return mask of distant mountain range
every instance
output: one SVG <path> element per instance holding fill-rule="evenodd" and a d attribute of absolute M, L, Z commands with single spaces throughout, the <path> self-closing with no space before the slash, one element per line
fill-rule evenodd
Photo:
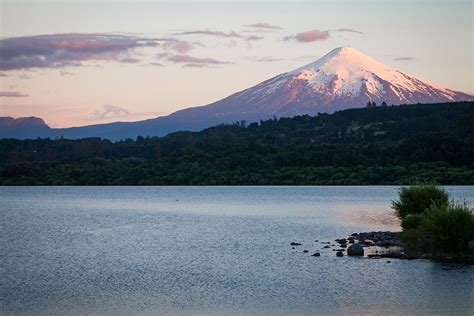
<path fill-rule="evenodd" d="M 318 60 L 295 70 L 278 75 L 255 86 L 231 95 L 209 105 L 184 109 L 162 117 L 136 122 L 120 122 L 79 127 L 56 129 L 49 128 L 40 118 L 0 118 L 0 138 L 64 137 L 73 139 L 89 137 L 99 137 L 116 140 L 141 136 L 160 136 L 179 130 L 195 131 L 222 123 L 230 123 L 244 120 L 249 123 L 275 117 L 290 117 L 304 114 L 315 115 L 321 112 L 332 113 L 341 109 L 364 107 L 368 101 L 393 105 L 420 103 L 437 103 L 474 100 L 474 95 L 453 90 L 401 72 L 379 62 L 351 47 L 347 46 L 334 49 Z"/>
<path fill-rule="evenodd" d="M 0 117 L 0 138 L 16 138 L 23 139 L 28 138 L 47 137 L 53 134 L 54 130 L 49 127 L 44 121 L 43 119 L 36 117 L 24 117 L 16 118 L 8 117 Z"/>

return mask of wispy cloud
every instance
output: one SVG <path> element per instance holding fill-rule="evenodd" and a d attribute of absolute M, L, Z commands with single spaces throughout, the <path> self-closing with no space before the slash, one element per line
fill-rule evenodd
<path fill-rule="evenodd" d="M 68 76 L 72 76 L 73 74 L 73 73 L 66 70 L 61 70 L 60 73 L 60 75 L 64 77 Z"/>
<path fill-rule="evenodd" d="M 30 95 L 16 91 L 0 91 L 0 97 L 27 97 Z"/>
<path fill-rule="evenodd" d="M 247 56 L 246 59 L 253 62 L 264 63 L 276 62 L 284 60 L 282 58 L 278 58 L 267 56 L 261 56 L 263 57 L 255 56 Z"/>
<path fill-rule="evenodd" d="M 395 61 L 413 61 L 417 60 L 416 58 L 412 57 L 399 57 L 392 59 Z"/>
<path fill-rule="evenodd" d="M 346 32 L 351 33 L 364 34 L 363 32 L 350 28 L 340 28 L 338 29 L 333 30 L 331 31 L 340 32 Z"/>
<path fill-rule="evenodd" d="M 260 40 L 264 38 L 263 36 L 252 35 L 245 38 L 247 39 L 245 40 L 249 41 L 253 41 Z"/>
<path fill-rule="evenodd" d="M 126 58 L 122 58 L 117 61 L 121 63 L 132 64 L 139 63 L 140 61 L 141 60 L 136 58 L 130 57 L 124 57 Z"/>
<path fill-rule="evenodd" d="M 303 32 L 292 35 L 286 36 L 282 39 L 285 41 L 289 41 L 293 40 L 299 42 L 311 42 L 327 40 L 330 36 L 332 32 L 346 32 L 351 33 L 364 34 L 363 32 L 350 28 L 338 28 L 340 29 L 328 30 L 316 30 L 318 29 Z"/>
<path fill-rule="evenodd" d="M 235 38 L 243 38 L 244 36 L 233 31 L 232 31 L 228 33 L 220 31 L 213 31 L 208 29 L 206 30 L 202 30 L 190 31 L 172 34 L 177 36 L 182 35 L 205 35 L 218 37 Z"/>
<path fill-rule="evenodd" d="M 92 115 L 95 119 L 116 118 L 122 117 L 130 115 L 130 112 L 126 109 L 122 107 L 117 106 L 108 104 L 109 105 L 104 105 L 99 109 L 93 112 Z"/>
<path fill-rule="evenodd" d="M 261 36 L 245 36 L 241 34 L 234 31 L 227 32 L 219 31 L 215 31 L 207 29 L 208 30 L 201 30 L 189 31 L 178 33 L 173 34 L 174 36 L 191 35 L 203 35 L 216 37 L 227 38 L 236 38 L 251 41 L 263 39 L 263 37 Z"/>
<path fill-rule="evenodd" d="M 266 23 L 254 23 L 256 24 L 245 25 L 243 26 L 248 27 L 262 29 L 267 29 L 276 30 L 283 29 L 279 26 L 273 25 Z"/>
<path fill-rule="evenodd" d="M 173 55 L 168 57 L 167 56 L 167 60 L 172 62 L 179 63 L 192 63 L 213 64 L 229 64 L 229 62 L 221 61 L 215 59 L 209 58 L 200 58 L 194 57 L 187 55 Z"/>
<path fill-rule="evenodd" d="M 210 68 L 211 66 L 210 64 L 202 63 L 191 63 L 187 64 L 184 64 L 183 67 L 186 68 Z"/>
<path fill-rule="evenodd" d="M 20 79 L 26 80 L 31 78 L 31 75 L 30 74 L 26 72 L 23 72 L 19 74 L 18 77 Z"/>
<path fill-rule="evenodd" d="M 147 38 L 135 36 L 116 34 L 84 33 L 70 33 L 66 34 L 59 34 L 28 36 L 0 39 L 0 70 L 4 71 L 37 68 L 56 68 L 70 66 L 79 66 L 88 61 L 97 60 L 130 62 L 137 58 L 132 57 L 135 49 L 147 47 L 152 47 L 159 46 L 161 41 L 165 43 L 179 41 L 172 38 Z"/>
<path fill-rule="evenodd" d="M 164 52 L 162 53 L 157 53 L 156 56 L 157 59 L 162 59 L 172 55 L 174 55 L 168 52 Z"/>
<path fill-rule="evenodd" d="M 180 53 L 186 53 L 190 51 L 196 47 L 196 46 L 200 46 L 203 47 L 204 45 L 199 43 L 193 42 L 194 43 L 178 40 L 174 40 L 176 41 L 169 41 L 162 44 L 163 49 L 167 51 L 174 51 Z"/>
<path fill-rule="evenodd" d="M 276 30 L 264 29 L 244 29 L 246 30 L 242 30 L 241 33 L 274 33 L 275 31 Z"/>
<path fill-rule="evenodd" d="M 167 53 L 160 53 L 156 55 L 158 59 L 166 60 L 166 61 L 179 64 L 185 64 L 184 67 L 204 67 L 214 65 L 232 64 L 231 62 L 218 60 L 211 58 L 202 58 L 190 56 L 191 55 L 177 54 L 178 55 Z"/>
<path fill-rule="evenodd" d="M 149 65 L 157 67 L 163 67 L 163 64 L 156 62 L 152 62 L 150 63 L 149 64 Z"/>
<path fill-rule="evenodd" d="M 312 30 L 304 32 L 298 33 L 294 35 L 286 36 L 283 40 L 287 41 L 294 40 L 298 42 L 307 42 L 322 41 L 328 39 L 330 35 L 328 31 Z"/>
<path fill-rule="evenodd" d="M 141 120 L 156 117 L 167 113 L 161 112 L 131 112 L 123 107 L 109 104 L 105 104 L 100 108 L 84 116 L 84 120 L 85 120 L 87 124 L 96 123 L 103 123 L 117 121 L 117 120 L 124 121 L 132 121 Z"/>

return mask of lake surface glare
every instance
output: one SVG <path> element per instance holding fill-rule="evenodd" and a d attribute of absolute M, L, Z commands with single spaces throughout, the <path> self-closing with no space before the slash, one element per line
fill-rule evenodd
<path fill-rule="evenodd" d="M 336 256 L 332 249 L 322 249 L 321 241 L 332 241 L 355 232 L 378 230 L 400 230 L 399 223 L 390 208 L 390 201 L 396 198 L 398 187 L 387 186 L 277 187 L 0 187 L 0 256 L 0 315 L 47 314 L 123 314 L 163 315 L 226 314 L 252 315 L 371 314 L 474 314 L 474 266 L 449 266 L 425 260 L 369 259 Z M 453 198 L 474 203 L 474 186 L 446 187 Z M 302 246 L 292 248 L 289 242 L 301 242 Z M 310 257 L 316 251 L 321 251 L 321 257 Z"/>

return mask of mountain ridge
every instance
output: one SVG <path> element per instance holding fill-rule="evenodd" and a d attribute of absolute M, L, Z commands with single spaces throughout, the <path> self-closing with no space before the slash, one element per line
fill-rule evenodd
<path fill-rule="evenodd" d="M 171 132 L 182 130 L 197 131 L 214 125 L 239 121 L 254 122 L 275 117 L 290 117 L 303 114 L 314 115 L 321 113 L 333 113 L 339 110 L 362 107 L 369 101 L 378 103 L 385 102 L 393 105 L 423 103 L 438 103 L 474 100 L 474 95 L 454 90 L 414 76 L 407 75 L 391 67 L 385 65 L 349 46 L 345 46 L 334 49 L 319 59 L 296 69 L 273 77 L 247 89 L 237 92 L 210 104 L 183 109 L 162 117 L 134 122 L 118 122 L 50 130 L 51 137 L 62 136 L 68 138 L 101 137 L 116 140 L 141 136 L 161 136 Z M 0 137 L 5 138 L 4 132 Z"/>
<path fill-rule="evenodd" d="M 7 185 L 243 185 L 297 185 L 320 184 L 332 185 L 393 184 L 398 185 L 423 182 L 446 184 L 474 184 L 474 138 L 474 101 L 438 104 L 427 104 L 351 109 L 315 116 L 304 115 L 291 118 L 270 119 L 259 123 L 219 125 L 196 132 L 175 132 L 163 137 L 139 138 L 132 140 L 113 142 L 105 139 L 93 138 L 74 140 L 66 139 L 0 140 L 0 184 Z"/>

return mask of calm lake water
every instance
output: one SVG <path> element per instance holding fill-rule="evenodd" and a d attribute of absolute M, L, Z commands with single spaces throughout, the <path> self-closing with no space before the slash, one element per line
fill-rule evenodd
<path fill-rule="evenodd" d="M 399 230 L 399 223 L 390 210 L 390 201 L 397 196 L 397 187 L 345 187 L 0 187 L 0 229 L 0 314 L 289 314 L 346 314 L 351 313 L 378 314 L 382 313 L 409 314 L 416 312 L 420 314 L 445 313 L 473 315 L 474 311 L 474 266 L 448 266 L 424 260 L 411 261 L 339 257 L 315 240 L 330 241 L 354 232 L 374 230 Z M 474 186 L 464 187 L 446 187 L 453 198 L 474 202 Z M 289 244 L 294 241 L 304 243 L 294 251 Z M 310 257 L 311 252 L 321 251 L 321 257 Z"/>

